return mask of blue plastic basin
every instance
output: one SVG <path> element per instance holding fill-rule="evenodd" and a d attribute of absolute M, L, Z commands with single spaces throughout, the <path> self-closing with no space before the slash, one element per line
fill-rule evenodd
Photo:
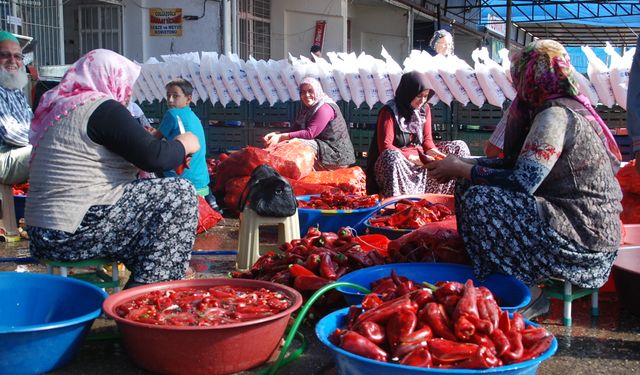
<path fill-rule="evenodd" d="M 27 273 L 0 272 L 0 279 L 0 368 L 0 374 L 38 374 L 52 371 L 66 364 L 77 353 L 86 333 L 95 319 L 101 314 L 101 306 L 107 295 L 102 289 L 83 281 L 52 275 Z"/>
<path fill-rule="evenodd" d="M 352 227 L 359 234 L 364 234 L 364 220 L 370 216 L 371 214 L 379 209 L 380 205 L 378 202 L 374 207 L 348 210 L 332 210 L 318 209 L 298 208 L 298 213 L 301 235 L 304 235 L 309 227 L 318 226 L 321 231 L 326 232 L 336 232 L 343 227 Z M 298 200 L 308 201 L 312 195 L 296 196 Z"/>
<path fill-rule="evenodd" d="M 495 295 L 502 309 L 508 311 L 515 311 L 527 305 L 531 299 L 529 288 L 525 284 L 514 277 L 501 274 L 492 274 L 485 281 L 480 282 L 476 279 L 470 266 L 444 263 L 397 263 L 365 268 L 346 274 L 339 279 L 339 281 L 354 283 L 371 289 L 371 283 L 382 278 L 389 276 L 394 268 L 398 275 L 403 276 L 417 282 L 428 282 L 433 284 L 439 281 L 456 281 L 464 283 L 468 279 L 472 280 L 476 286 L 485 286 Z M 338 287 L 337 289 L 342 292 L 347 302 L 351 305 L 359 305 L 363 299 L 364 294 L 352 288 Z"/>
<path fill-rule="evenodd" d="M 444 369 L 422 368 L 377 361 L 373 360 L 345 351 L 331 343 L 328 338 L 336 329 L 344 327 L 349 308 L 345 308 L 331 313 L 320 320 L 316 326 L 316 334 L 320 341 L 330 349 L 336 360 L 336 366 L 340 374 L 359 375 L 384 374 L 405 375 L 428 374 L 478 375 L 485 374 L 516 375 L 534 375 L 540 363 L 552 356 L 557 351 L 557 341 L 554 337 L 550 348 L 538 358 L 523 362 L 499 367 L 479 370 L 467 369 Z M 526 320 L 527 325 L 538 326 Z"/>

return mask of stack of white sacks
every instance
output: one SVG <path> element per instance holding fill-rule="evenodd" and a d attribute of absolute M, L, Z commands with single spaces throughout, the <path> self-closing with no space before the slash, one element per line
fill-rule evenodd
<path fill-rule="evenodd" d="M 353 101 L 358 108 L 365 102 L 371 108 L 378 102 L 385 103 L 392 98 L 403 73 L 411 71 L 420 71 L 426 75 L 435 94 L 430 101 L 431 105 L 441 101 L 449 106 L 454 100 L 466 106 L 469 102 L 480 107 L 486 102 L 500 108 L 507 99 L 512 100 L 516 94 L 509 71 L 510 62 L 506 48 L 499 52 L 501 65 L 491 59 L 486 48 L 477 49 L 472 52 L 473 67 L 456 56 L 432 56 L 425 51 L 413 50 L 400 67 L 383 47 L 381 52 L 382 60 L 366 54 L 328 52 L 326 60 L 321 58 L 314 62 L 303 56 L 297 58 L 289 54 L 289 60 L 256 60 L 251 56 L 246 62 L 234 54 L 225 55 L 214 52 L 194 52 L 176 55 L 162 55 L 162 61 L 152 58 L 142 65 L 142 72 L 134 86 L 133 99 L 139 102 L 161 100 L 165 97 L 165 84 L 173 79 L 182 78 L 192 82 L 194 89 L 193 100 L 208 100 L 225 106 L 231 102 L 240 105 L 242 100 L 256 101 L 260 104 L 267 102 L 271 107 L 278 102 L 299 101 L 298 85 L 305 76 L 312 76 L 319 80 L 326 94 L 334 100 Z M 576 74 L 581 92 L 595 105 L 600 104 L 611 107 L 617 104 L 626 110 L 626 95 L 628 80 L 634 49 L 628 50 L 622 57 L 608 44 L 605 50 L 609 55 L 611 62 L 608 67 L 589 47 L 581 47 L 588 60 L 588 78 L 581 74 Z"/>

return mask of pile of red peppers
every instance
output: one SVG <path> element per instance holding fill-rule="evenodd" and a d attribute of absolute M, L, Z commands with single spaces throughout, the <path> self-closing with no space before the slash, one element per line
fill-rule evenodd
<path fill-rule="evenodd" d="M 318 196 L 311 196 L 309 200 L 298 200 L 299 208 L 336 210 L 339 209 L 346 210 L 366 208 L 374 207 L 378 203 L 379 195 L 363 195 L 351 194 L 344 191 L 341 189 L 336 188 L 323 192 Z"/>
<path fill-rule="evenodd" d="M 457 282 L 438 282 L 434 291 L 420 287 L 415 282 L 394 275 L 373 283 L 373 289 L 381 294 L 372 293 L 366 296 L 361 307 L 350 306 L 346 328 L 336 330 L 330 338 L 334 344 L 352 353 L 375 360 L 417 367 L 483 369 L 526 361 L 538 357 L 550 347 L 553 339 L 552 334 L 542 327 L 527 326 L 522 316 L 517 312 L 510 318 L 508 313 L 500 309 L 493 295 L 487 288 L 474 286 L 470 279 L 464 284 Z"/>
<path fill-rule="evenodd" d="M 382 211 L 369 219 L 368 224 L 372 226 L 383 227 L 393 229 L 417 229 L 429 223 L 441 221 L 455 214 L 445 205 L 438 203 L 432 203 L 425 199 L 417 201 L 406 199 L 402 199 L 395 203 L 394 208 Z"/>
<path fill-rule="evenodd" d="M 292 286 L 297 290 L 302 292 L 307 291 L 312 292 L 331 282 L 336 280 L 343 275 L 354 270 L 385 263 L 385 258 L 376 250 L 364 251 L 354 236 L 350 228 L 341 228 L 338 233 L 330 232 L 322 232 L 316 227 L 310 227 L 304 237 L 300 239 L 295 239 L 280 246 L 281 253 L 270 252 L 260 257 L 256 263 L 247 271 L 231 273 L 231 277 L 264 280 Z"/>

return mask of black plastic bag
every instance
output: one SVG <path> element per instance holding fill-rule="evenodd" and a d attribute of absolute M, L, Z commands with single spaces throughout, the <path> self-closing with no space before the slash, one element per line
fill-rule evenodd
<path fill-rule="evenodd" d="M 246 186 L 242 193 L 239 205 L 239 211 L 242 212 L 247 204 L 253 210 L 260 216 L 269 217 L 286 217 L 294 215 L 297 209 L 297 201 L 290 183 L 270 166 L 266 164 L 262 164 L 254 169 Z"/>

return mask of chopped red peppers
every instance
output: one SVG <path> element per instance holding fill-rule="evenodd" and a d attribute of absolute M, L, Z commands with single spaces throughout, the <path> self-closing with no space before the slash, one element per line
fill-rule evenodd
<path fill-rule="evenodd" d="M 288 298 L 279 292 L 271 291 L 263 288 L 257 289 L 228 286 L 211 287 L 207 289 L 187 288 L 179 288 L 150 292 L 116 307 L 116 311 L 119 316 L 129 320 L 156 325 L 185 326 L 212 326 L 254 320 L 274 315 L 290 307 L 292 303 Z"/>

